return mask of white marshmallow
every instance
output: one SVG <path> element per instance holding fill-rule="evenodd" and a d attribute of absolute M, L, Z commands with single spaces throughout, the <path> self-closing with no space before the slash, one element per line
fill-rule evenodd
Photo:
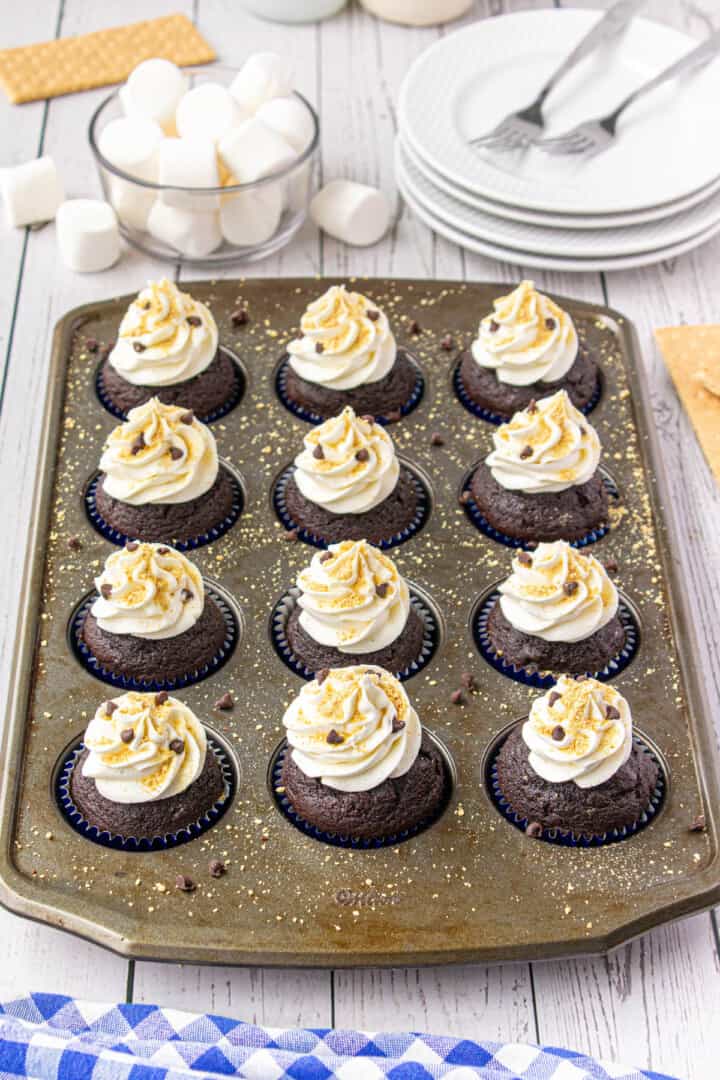
<path fill-rule="evenodd" d="M 8 225 L 17 227 L 52 220 L 64 196 L 62 186 L 53 159 L 47 155 L 17 166 L 5 169 L 0 177 L 0 182 Z"/>
<path fill-rule="evenodd" d="M 120 254 L 120 240 L 117 217 L 114 210 L 108 203 L 91 199 L 76 199 L 63 202 L 57 212 L 57 240 L 61 256 L 66 266 L 77 272 L 95 272 L 109 268 L 116 262 Z"/>
<path fill-rule="evenodd" d="M 223 235 L 230 243 L 240 246 L 250 246 L 264 243 L 272 237 L 278 228 L 283 209 L 283 196 L 282 183 L 277 183 L 254 191 L 240 192 L 221 197 L 220 222 Z"/>
<path fill-rule="evenodd" d="M 212 139 L 215 143 L 224 136 L 230 128 L 238 125 L 249 115 L 229 92 L 227 88 L 217 83 L 205 83 L 195 87 L 184 94 L 178 105 L 176 113 L 176 128 L 180 137 Z"/>
<path fill-rule="evenodd" d="M 212 253 L 223 242 L 218 213 L 194 212 L 169 206 L 158 197 L 151 209 L 147 221 L 147 228 L 151 235 L 172 247 L 181 254 L 191 258 L 202 258 Z"/>
<path fill-rule="evenodd" d="M 245 109 L 252 113 L 265 102 L 277 97 L 288 97 L 292 91 L 293 73 L 289 64 L 278 54 L 270 52 L 252 54 L 235 77 L 229 88 L 232 95 Z"/>
<path fill-rule="evenodd" d="M 98 144 L 100 152 L 112 165 L 141 180 L 156 182 L 158 173 L 158 148 L 164 137 L 161 127 L 153 121 L 134 117 L 122 117 L 110 121 L 100 134 Z M 105 168 L 104 173 L 109 199 L 121 221 L 130 228 L 145 229 L 148 214 L 156 195 L 155 191 L 115 176 Z"/>
<path fill-rule="evenodd" d="M 309 199 L 312 174 L 314 164 L 313 160 L 308 160 L 293 171 L 288 178 L 286 183 L 288 208 L 293 212 L 306 210 Z"/>
<path fill-rule="evenodd" d="M 120 91 L 120 98 L 124 113 L 128 116 L 139 117 L 155 121 L 163 127 L 174 124 L 175 112 L 179 101 L 187 87 L 187 79 L 179 67 L 170 61 L 160 58 L 153 58 L 142 62 L 132 71 L 125 84 Z"/>
<path fill-rule="evenodd" d="M 175 187 L 194 188 L 207 188 L 218 187 L 220 182 L 214 143 L 210 139 L 190 138 L 167 138 L 161 142 L 158 153 L 158 184 Z M 217 196 L 194 195 L 186 191 L 164 190 L 159 197 L 169 206 L 184 210 L 215 211 L 218 207 Z"/>
<path fill-rule="evenodd" d="M 219 143 L 218 152 L 224 163 L 239 183 L 249 183 L 266 177 L 289 166 L 297 157 L 295 150 L 279 135 L 253 116 L 228 133 Z"/>
<path fill-rule="evenodd" d="M 309 146 L 315 132 L 315 127 L 309 110 L 297 97 L 288 97 L 276 98 L 261 105 L 256 114 L 257 119 L 276 132 L 292 147 L 300 154 Z"/>
<path fill-rule="evenodd" d="M 316 225 L 330 235 L 351 245 L 368 246 L 378 242 L 386 232 L 390 223 L 391 211 L 387 197 L 379 189 L 342 179 L 338 179 L 330 182 L 315 195 L 310 205 L 311 216 Z"/>

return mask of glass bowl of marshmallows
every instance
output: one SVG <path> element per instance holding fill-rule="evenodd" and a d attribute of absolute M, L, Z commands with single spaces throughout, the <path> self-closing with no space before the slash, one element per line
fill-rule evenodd
<path fill-rule="evenodd" d="M 313 190 L 313 176 L 319 141 L 319 122 L 314 108 L 292 88 L 292 71 L 283 58 L 271 52 L 251 55 L 240 70 L 216 66 L 199 69 L 181 69 L 161 58 L 144 61 L 133 71 L 124 85 L 101 103 L 90 121 L 89 138 L 106 198 L 116 212 L 122 234 L 131 244 L 158 258 L 208 266 L 259 259 L 285 246 L 304 222 Z"/>

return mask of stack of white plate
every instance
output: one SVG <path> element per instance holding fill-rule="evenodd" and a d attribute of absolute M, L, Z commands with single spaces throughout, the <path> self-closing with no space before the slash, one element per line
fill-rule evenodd
<path fill-rule="evenodd" d="M 535 147 L 523 152 L 502 153 L 470 147 L 467 140 L 490 130 L 509 112 L 525 107 L 600 14 L 583 10 L 527 11 L 483 20 L 439 40 L 414 62 L 403 83 L 399 97 L 396 166 L 398 185 L 408 205 L 431 229 L 468 249 L 506 261 L 559 270 L 610 270 L 645 265 L 691 250 L 720 230 L 720 137 L 717 118 L 720 99 L 720 62 L 716 59 L 698 71 L 662 86 L 629 108 L 620 121 L 616 140 L 608 150 L 595 156 L 551 156 Z M 630 92 L 698 43 L 667 26 L 637 17 L 619 40 L 597 51 L 566 76 L 546 100 L 546 135 L 557 135 L 585 120 L 606 114 Z"/>

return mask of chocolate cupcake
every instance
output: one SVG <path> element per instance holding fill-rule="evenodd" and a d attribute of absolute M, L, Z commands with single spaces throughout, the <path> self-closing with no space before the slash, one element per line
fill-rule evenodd
<path fill-rule="evenodd" d="M 284 794 L 296 815 L 304 822 L 327 834 L 363 840 L 381 840 L 414 830 L 436 819 L 448 798 L 449 779 L 441 753 L 423 733 L 418 717 L 400 683 L 380 667 L 359 665 L 323 672 L 315 681 L 306 683 L 283 717 L 290 751 L 285 756 L 281 778 Z"/>
<path fill-rule="evenodd" d="M 72 771 L 69 790 L 71 800 L 87 826 L 127 839 L 169 838 L 201 821 L 226 795 L 225 782 L 217 758 L 208 749 L 205 729 L 190 709 L 179 700 L 164 693 L 154 694 L 129 692 L 100 705 L 85 734 L 84 750 Z"/>
<path fill-rule="evenodd" d="M 371 300 L 359 293 L 345 291 L 345 286 L 332 286 L 317 300 L 310 304 L 301 319 L 301 337 L 289 342 L 281 392 L 290 404 L 321 418 L 333 417 L 347 404 L 357 412 L 386 417 L 391 413 L 399 411 L 411 401 L 418 381 L 418 371 L 407 353 L 397 347 L 386 316 Z"/>
<path fill-rule="evenodd" d="M 505 536 L 525 542 L 553 541 L 558 539 L 581 540 L 608 523 L 608 495 L 598 468 L 601 454 L 600 441 L 595 430 L 573 405 L 565 391 L 561 390 L 550 397 L 534 402 L 493 433 L 494 449 L 472 475 L 470 489 L 476 508 L 491 527 Z"/>
<path fill-rule="evenodd" d="M 566 672 L 575 674 L 600 672 L 625 646 L 625 630 L 618 614 L 618 592 L 602 564 L 591 555 L 580 554 L 564 540 L 541 545 L 533 552 L 522 551 L 513 559 L 512 573 L 499 587 L 499 597 L 488 615 L 487 632 L 492 647 L 505 663 L 530 671 Z"/>
<path fill-rule="evenodd" d="M 211 311 L 164 277 L 147 285 L 130 305 L 120 324 L 117 341 L 101 368 L 98 383 L 102 398 L 116 411 L 125 414 L 156 396 L 166 404 L 178 405 L 204 416 L 212 416 L 238 395 L 239 371 L 229 355 L 218 349 L 218 329 Z"/>
<path fill-rule="evenodd" d="M 402 672 L 422 656 L 425 631 L 423 620 L 411 604 L 408 586 L 392 560 L 364 540 L 341 542 L 314 556 L 310 565 L 301 571 L 297 579 L 299 594 L 296 605 L 290 613 L 285 629 L 286 638 L 295 657 L 311 672 L 350 663 L 378 665 L 395 674 Z"/>
<path fill-rule="evenodd" d="M 110 433 L 100 463 L 101 473 L 95 495 L 96 508 L 104 523 L 124 536 L 165 543 L 184 542 L 206 533 L 232 515 L 235 493 L 232 478 L 219 464 L 215 439 L 210 429 L 196 419 L 191 411 L 153 399 L 132 410 L 127 420 Z"/>
<path fill-rule="evenodd" d="M 461 358 L 459 373 L 462 389 L 473 404 L 500 419 L 508 419 L 535 399 L 563 389 L 577 409 L 586 409 L 597 393 L 599 376 L 597 363 L 579 343 L 576 330 L 570 316 L 546 296 L 536 291 L 532 281 L 524 280 L 513 292 L 494 301 L 494 312 L 482 319 L 477 338 Z"/>
<path fill-rule="evenodd" d="M 289 518 L 294 524 L 325 543 L 334 543 L 348 539 L 364 539 L 376 544 L 389 540 L 409 528 L 415 520 L 418 512 L 418 486 L 411 473 L 400 466 L 392 440 L 386 430 L 371 417 L 357 417 L 353 409 L 348 406 L 340 413 L 308 432 L 304 439 L 304 449 L 295 460 L 295 471 L 285 484 L 284 501 Z"/>
<path fill-rule="evenodd" d="M 633 741 L 631 711 L 627 701 L 613 686 L 590 679 L 575 680 L 564 674 L 550 691 L 534 701 L 527 721 L 509 735 L 498 753 L 496 764 L 497 791 L 509 806 L 516 819 L 580 837 L 602 837 L 614 832 L 632 830 L 651 809 L 659 778 L 659 769 L 655 759 Z"/>
<path fill-rule="evenodd" d="M 101 669 L 142 682 L 171 682 L 203 670 L 224 651 L 227 634 L 226 622 L 218 605 L 206 594 L 200 572 L 184 555 L 168 546 L 133 541 L 108 557 L 102 573 L 94 580 L 98 595 L 85 617 L 81 632 L 82 640 Z"/>

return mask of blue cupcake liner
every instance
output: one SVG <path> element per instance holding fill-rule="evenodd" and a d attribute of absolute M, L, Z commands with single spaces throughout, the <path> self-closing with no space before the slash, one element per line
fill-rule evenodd
<path fill-rule="evenodd" d="M 207 414 L 196 414 L 198 420 L 207 424 L 216 422 L 230 413 L 240 402 L 245 392 L 246 380 L 243 370 L 234 354 L 223 345 L 218 348 L 232 359 L 235 376 L 233 389 L 228 399 L 218 408 Z M 95 376 L 95 390 L 98 400 L 109 413 L 121 421 L 127 420 L 128 413 L 114 405 L 105 388 L 103 376 L 104 359 L 97 366 Z M 164 387 L 156 387 L 157 394 L 161 396 Z"/>
<path fill-rule="evenodd" d="M 438 808 L 437 813 L 431 818 L 418 824 L 411 829 L 387 837 L 364 839 L 326 832 L 308 822 L 297 813 L 282 789 L 282 769 L 289 747 L 285 739 L 275 752 L 271 764 L 269 777 L 271 784 L 272 796 L 279 811 L 293 826 L 310 838 L 332 846 L 347 849 L 371 851 L 396 846 L 419 835 L 437 822 L 448 807 L 452 790 L 452 783 L 449 771 L 447 778 L 447 797 Z"/>
<path fill-rule="evenodd" d="M 550 829 L 544 828 L 539 836 L 533 836 L 533 841 L 540 840 L 559 846 L 577 848 L 598 848 L 623 841 L 639 833 L 652 822 L 663 805 L 667 790 L 667 782 L 663 764 L 649 744 L 635 733 L 632 740 L 636 748 L 649 755 L 658 766 L 658 782 L 647 807 L 639 819 L 628 826 L 607 833 L 594 835 L 579 834 L 554 828 Z M 496 748 L 489 764 L 487 790 L 495 806 L 505 819 L 516 828 L 525 833 L 530 821 L 514 812 L 500 789 L 497 774 L 497 756 L 501 747 L 502 741 Z"/>
<path fill-rule="evenodd" d="M 155 692 L 164 691 L 173 692 L 197 683 L 218 672 L 231 657 L 240 638 L 239 619 L 228 600 L 214 587 L 205 582 L 205 596 L 215 603 L 222 615 L 226 626 L 226 636 L 220 651 L 201 668 L 174 679 L 141 680 L 105 669 L 89 649 L 82 637 L 82 630 L 86 616 L 98 595 L 94 590 L 83 598 L 72 613 L 68 626 L 68 641 L 74 656 L 89 673 L 100 680 L 123 691 Z"/>
<path fill-rule="evenodd" d="M 300 419 L 314 425 L 320 424 L 327 418 L 313 412 L 296 403 L 288 396 L 286 387 L 289 362 L 287 355 L 281 360 L 276 372 L 275 381 L 276 392 L 283 405 L 294 415 Z M 424 378 L 418 364 L 410 354 L 406 354 L 416 368 L 416 380 L 410 396 L 400 408 L 401 417 L 405 417 L 415 409 L 423 398 L 425 386 Z M 374 416 L 375 421 L 384 426 L 393 422 L 383 415 Z"/>
<path fill-rule="evenodd" d="M 286 628 L 289 617 L 296 606 L 300 590 L 294 587 L 284 594 L 274 607 L 270 621 L 271 639 L 276 652 L 280 658 L 292 672 L 306 680 L 312 680 L 316 672 L 308 668 L 294 653 L 286 637 Z M 437 618 L 428 604 L 416 593 L 410 590 L 410 602 L 412 607 L 422 620 L 424 627 L 424 635 L 420 655 L 401 671 L 393 674 L 401 681 L 405 681 L 422 670 L 430 662 L 438 647 L 440 640 L 440 628 Z M 355 662 L 352 654 L 346 654 L 345 664 L 351 665 Z"/>
<path fill-rule="evenodd" d="M 288 482 L 295 473 L 295 465 L 288 465 L 281 473 L 275 483 L 272 496 L 273 507 L 280 521 L 286 530 L 297 532 L 298 539 L 317 548 L 324 549 L 328 547 L 328 542 L 317 536 L 294 521 L 287 510 L 285 499 L 285 490 Z M 424 483 L 414 469 L 403 461 L 402 466 L 411 477 L 416 487 L 418 500 L 414 519 L 404 530 L 374 545 L 383 550 L 388 550 L 406 541 L 421 530 L 429 518 L 431 501 L 429 492 Z"/>
<path fill-rule="evenodd" d="M 495 588 L 477 606 L 472 618 L 472 629 L 474 641 L 483 659 L 500 673 L 513 680 L 535 688 L 548 689 L 555 684 L 556 676 L 551 672 L 532 671 L 528 669 L 516 666 L 506 661 L 496 652 L 488 634 L 487 623 L 492 609 L 500 596 L 500 592 Z M 625 644 L 622 650 L 612 658 L 602 670 L 597 672 L 584 672 L 590 676 L 604 682 L 614 678 L 628 666 L 636 655 L 639 646 L 640 630 L 638 620 L 630 604 L 621 595 L 618 607 L 618 615 L 625 631 Z"/>
<path fill-rule="evenodd" d="M 527 546 L 529 540 L 512 537 L 498 530 L 487 521 L 478 508 L 471 494 L 471 484 L 473 475 L 477 467 L 477 463 L 467 475 L 462 485 L 462 496 L 467 492 L 470 497 L 467 502 L 461 502 L 467 515 L 476 527 L 480 531 L 490 538 L 510 548 L 522 548 Z M 596 529 L 592 530 L 582 537 L 568 542 L 574 547 L 580 549 L 596 542 L 603 538 L 610 530 L 610 525 L 606 524 Z M 615 481 L 607 470 L 600 466 L 599 470 L 601 478 L 611 500 L 617 501 L 619 497 L 619 490 Z"/>
<path fill-rule="evenodd" d="M 509 418 L 485 409 L 474 401 L 467 392 L 461 374 L 462 357 L 457 363 L 453 371 L 452 383 L 455 394 L 465 409 L 474 415 L 494 425 L 498 426 L 507 422 Z M 596 388 L 590 400 L 579 410 L 585 415 L 590 414 L 598 404 L 603 392 L 602 375 L 597 380 Z M 549 389 L 549 393 L 555 392 Z"/>
<path fill-rule="evenodd" d="M 221 743 L 208 734 L 207 742 L 208 750 L 214 754 L 219 762 L 225 783 L 225 794 L 197 821 L 175 833 L 150 838 L 124 837 L 98 827 L 87 822 L 73 801 L 70 789 L 71 776 L 85 747 L 82 742 L 73 745 L 65 754 L 61 762 L 54 783 L 54 794 L 59 809 L 64 819 L 77 834 L 103 847 L 128 852 L 164 851 L 179 846 L 197 838 L 215 825 L 222 817 L 231 804 L 237 789 L 237 779 L 230 756 Z"/>
<path fill-rule="evenodd" d="M 242 487 L 238 478 L 224 461 L 219 466 L 229 473 L 233 488 L 233 502 L 229 515 L 205 533 L 184 541 L 166 541 L 179 551 L 187 552 L 204 546 L 217 540 L 232 528 L 238 519 L 243 509 L 244 499 Z M 91 524 L 100 535 L 117 546 L 125 546 L 128 542 L 139 538 L 125 535 L 107 523 L 98 511 L 96 503 L 96 493 L 101 474 L 97 472 L 89 481 L 84 494 L 84 503 L 87 516 Z"/>

